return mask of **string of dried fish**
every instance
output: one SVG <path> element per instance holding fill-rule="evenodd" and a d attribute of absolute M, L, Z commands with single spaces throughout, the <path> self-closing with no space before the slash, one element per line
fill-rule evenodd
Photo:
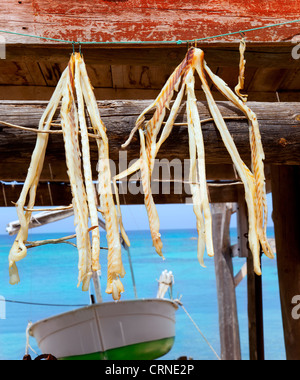
<path fill-rule="evenodd" d="M 53 118 L 61 99 L 61 124 L 65 149 L 66 162 L 72 195 L 72 204 L 74 211 L 74 218 L 76 237 L 76 244 L 79 256 L 78 265 L 79 274 L 78 279 L 78 286 L 81 282 L 83 291 L 88 290 L 92 273 L 99 271 L 100 236 L 98 224 L 98 204 L 100 198 L 100 209 L 105 219 L 107 231 L 108 253 L 108 279 L 107 292 L 112 294 L 114 299 L 118 300 L 124 289 L 120 279 L 125 273 L 122 262 L 118 218 L 112 195 L 108 140 L 105 127 L 101 119 L 96 100 L 87 73 L 83 59 L 80 54 L 73 54 L 44 113 L 39 125 L 39 131 L 50 132 Z M 25 257 L 27 250 L 26 244 L 30 219 L 34 207 L 36 190 L 43 165 L 49 133 L 38 133 L 36 146 L 32 156 L 31 163 L 20 197 L 16 205 L 21 227 L 17 237 L 10 252 L 9 261 L 10 283 L 14 284 L 19 282 L 19 277 L 16 262 Z M 95 137 L 98 148 L 98 195 L 95 190 L 90 163 L 89 137 Z M 88 133 L 85 106 L 95 134 Z M 24 215 L 24 210 L 27 194 L 29 194 L 29 201 Z M 126 242 L 130 244 L 124 229 L 123 234 L 126 238 Z M 91 240 L 89 234 L 90 230 L 92 234 Z M 89 220 L 92 226 L 89 228 Z"/>
<path fill-rule="evenodd" d="M 86 68 L 82 59 L 79 54 L 78 60 L 81 60 L 79 64 L 81 73 L 81 84 L 83 95 L 94 132 L 94 134 L 101 137 L 101 139 L 97 139 L 98 153 L 99 158 L 97 167 L 98 173 L 98 192 L 100 199 L 101 210 L 105 220 L 107 233 L 108 255 L 107 293 L 112 295 L 115 300 L 120 299 L 121 292 L 124 292 L 124 288 L 119 277 L 124 277 L 125 273 L 124 267 L 122 261 L 121 246 L 117 213 L 113 198 L 111 184 L 111 175 L 109 163 L 109 150 L 108 139 L 106 133 L 106 129 L 100 115 L 95 96 L 87 74 Z M 124 239 L 129 242 L 127 234 Z M 126 234 L 123 229 L 123 234 Z"/>
<path fill-rule="evenodd" d="M 28 173 L 19 198 L 16 204 L 17 213 L 20 223 L 20 229 L 14 242 L 9 254 L 9 266 L 10 284 L 18 284 L 20 280 L 16 263 L 27 256 L 27 249 L 24 243 L 27 239 L 28 235 L 28 230 L 32 212 L 28 211 L 24 212 L 27 197 L 29 194 L 29 199 L 27 205 L 27 209 L 32 209 L 35 203 L 36 191 L 43 165 L 48 141 L 48 134 L 39 133 L 37 137 L 36 145 L 32 155 Z M 63 89 L 68 73 L 68 68 L 63 73 L 53 94 L 43 114 L 39 124 L 39 130 L 44 130 L 46 131 L 50 129 L 51 123 L 61 98 Z"/>
<path fill-rule="evenodd" d="M 156 206 L 149 202 L 151 198 L 151 188 L 150 184 L 155 158 L 161 146 L 169 136 L 175 123 L 179 108 L 183 100 L 184 89 L 187 95 L 186 109 L 189 138 L 190 158 L 190 183 L 199 236 L 198 241 L 198 257 L 200 264 L 204 265 L 203 257 L 205 249 L 210 257 L 214 254 L 212 238 L 211 217 L 205 171 L 205 153 L 200 119 L 196 103 L 194 75 L 197 71 L 205 95 L 212 118 L 232 159 L 235 168 L 245 188 L 245 199 L 248 207 L 249 229 L 249 243 L 254 259 L 254 269 L 257 274 L 261 274 L 260 261 L 260 243 L 267 256 L 274 257 L 266 236 L 267 206 L 263 160 L 264 156 L 257 118 L 254 112 L 245 105 L 246 96 L 240 94 L 240 90 L 243 89 L 245 62 L 244 58 L 245 44 L 241 43 L 240 50 L 241 55 L 239 84 L 236 88 L 238 96 L 231 91 L 223 80 L 211 72 L 204 60 L 204 54 L 202 50 L 195 48 L 191 48 L 183 61 L 175 70 L 154 102 L 141 113 L 124 147 L 129 144 L 135 132 L 139 130 L 141 147 L 140 158 L 134 165 L 114 178 L 115 182 L 141 169 L 142 174 L 146 208 L 148 213 L 150 230 L 156 251 L 162 256 L 162 246 L 158 229 L 159 223 L 157 212 L 153 212 Z M 213 97 L 206 79 L 206 73 L 210 77 L 217 89 L 226 96 L 228 100 L 240 109 L 249 121 L 250 142 L 252 162 L 252 172 L 245 164 L 241 158 L 230 133 Z M 166 122 L 164 122 L 166 111 L 173 96 L 174 90 L 178 91 L 181 83 L 181 88 L 173 104 Z M 151 119 L 145 122 L 145 115 L 154 108 L 155 112 Z M 145 174 L 145 160 L 150 171 Z M 164 127 L 158 141 L 157 140 L 162 124 Z"/>

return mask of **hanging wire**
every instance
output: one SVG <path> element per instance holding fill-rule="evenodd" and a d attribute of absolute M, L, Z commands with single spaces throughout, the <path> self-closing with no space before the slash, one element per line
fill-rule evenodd
<path fill-rule="evenodd" d="M 180 299 L 177 299 L 173 301 L 178 304 L 183 310 L 191 321 L 196 329 L 202 337 L 209 347 L 218 360 L 221 360 L 220 356 L 218 355 L 208 340 L 204 335 L 202 331 L 201 331 L 199 327 L 188 312 L 182 303 Z"/>
<path fill-rule="evenodd" d="M 75 44 L 79 45 L 90 44 L 103 45 L 138 44 L 175 44 L 175 43 L 179 45 L 189 43 L 196 43 L 202 41 L 240 34 L 244 34 L 249 32 L 261 30 L 295 23 L 300 23 L 300 19 L 297 19 L 288 21 L 274 24 L 270 24 L 259 27 L 232 32 L 211 36 L 196 39 L 188 40 L 180 40 L 148 41 L 77 41 L 73 41 L 61 39 L 49 38 L 51 37 L 38 36 L 9 31 L 4 30 L 0 30 L 0 34 L 1 33 L 16 35 L 25 37 L 41 39 L 51 41 L 64 43 L 73 44 L 73 49 Z"/>
<path fill-rule="evenodd" d="M 89 305 L 87 304 L 57 304 L 45 303 L 31 302 L 21 301 L 6 299 L 1 300 L 0 298 L 0 302 L 2 301 L 6 303 L 10 303 L 27 305 L 34 306 L 40 306 L 59 307 L 84 307 Z"/>

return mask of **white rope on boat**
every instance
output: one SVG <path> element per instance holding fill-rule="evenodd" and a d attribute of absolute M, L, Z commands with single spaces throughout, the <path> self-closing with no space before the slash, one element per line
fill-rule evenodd
<path fill-rule="evenodd" d="M 173 301 L 178 304 L 178 305 L 182 307 L 182 308 L 189 318 L 197 330 L 208 345 L 209 347 L 217 358 L 218 360 L 222 360 L 221 359 L 212 346 L 202 332 L 198 326 L 192 318 L 191 316 L 183 305 L 181 301 L 178 299 L 177 299 Z"/>
<path fill-rule="evenodd" d="M 157 294 L 157 298 L 164 298 L 165 295 L 169 288 L 170 288 L 171 300 L 172 298 L 172 289 L 174 282 L 174 277 L 172 271 L 170 271 L 164 270 L 161 275 L 159 281 L 158 279 L 159 285 L 159 286 Z"/>
<path fill-rule="evenodd" d="M 29 353 L 29 348 L 36 354 L 37 354 L 35 350 L 30 346 L 29 341 L 30 337 L 29 330 L 31 328 L 32 324 L 32 322 L 29 322 L 26 329 L 26 340 L 25 355 L 28 355 Z"/>

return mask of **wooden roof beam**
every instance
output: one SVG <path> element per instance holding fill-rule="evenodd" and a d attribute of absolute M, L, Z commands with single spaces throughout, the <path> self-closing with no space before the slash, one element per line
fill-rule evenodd
<path fill-rule="evenodd" d="M 187 44 L 177 45 L 156 44 L 154 45 L 134 45 L 119 46 L 85 45 L 81 48 L 87 65 L 97 64 L 98 65 L 153 65 L 157 66 L 166 64 L 176 67 L 183 59 L 187 51 Z M 300 62 L 292 57 L 292 49 L 298 42 L 283 42 L 263 43 L 257 44 L 247 41 L 247 48 L 245 56 L 247 63 L 247 68 L 284 68 L 282 69 L 298 68 Z M 18 61 L 29 64 L 40 62 L 46 62 L 50 64 L 59 64 L 67 66 L 72 49 L 72 45 L 60 44 L 36 44 L 32 42 L 28 44 L 6 44 L 6 61 Z M 205 59 L 210 67 L 219 67 L 220 63 L 224 67 L 238 67 L 239 61 L 239 36 L 234 43 L 212 43 L 208 44 L 198 43 L 198 47 L 204 50 L 205 54 Z"/>
<path fill-rule="evenodd" d="M 56 206 L 69 206 L 72 202 L 72 197 L 69 183 L 42 183 L 38 185 L 35 207 L 47 206 L 51 207 Z M 180 190 L 178 184 L 169 183 L 169 191 L 161 192 L 161 184 L 157 187 L 157 183 L 153 182 L 154 192 L 153 197 L 156 204 L 192 204 L 192 198 L 189 190 L 189 186 L 185 186 L 181 183 Z M 233 183 L 211 183 L 208 185 L 211 203 L 233 202 L 237 202 L 239 191 L 243 191 L 243 185 L 239 182 Z M 0 182 L 0 207 L 13 207 L 13 203 L 17 202 L 22 189 L 22 184 L 8 184 Z M 144 197 L 141 184 L 136 184 L 133 193 L 128 188 L 128 184 L 124 183 L 119 185 L 120 193 L 120 203 L 123 205 L 136 205 L 144 203 Z"/>
<path fill-rule="evenodd" d="M 257 114 L 266 158 L 265 164 L 300 164 L 300 103 L 254 103 L 248 102 L 249 107 Z M 137 135 L 125 151 L 121 149 L 121 144 L 126 141 L 132 129 L 139 114 L 149 105 L 149 101 L 143 100 L 135 101 L 102 101 L 98 102 L 101 115 L 106 126 L 110 147 L 110 157 L 117 165 L 115 171 L 124 170 L 131 161 L 139 157 L 139 141 Z M 27 171 L 36 140 L 36 133 L 2 126 L 0 130 L 0 180 L 24 180 L 24 175 Z M 47 102 L 14 102 L 0 101 L 0 120 L 7 122 L 32 128 L 36 128 Z M 158 160 L 167 159 L 171 165 L 189 159 L 188 136 L 186 125 L 176 125 L 168 139 L 162 146 L 158 156 Z M 209 122 L 202 125 L 205 147 L 207 165 L 232 165 L 231 159 L 213 122 Z M 64 148 L 62 135 L 50 135 L 46 155 L 45 170 L 47 174 L 43 175 L 45 180 L 60 180 L 65 162 Z M 250 165 L 250 154 L 248 120 L 238 119 L 236 120 L 227 120 L 227 126 L 233 137 L 242 158 L 246 163 Z M 241 118 L 241 113 L 228 102 L 217 102 L 223 116 Z M 198 102 L 198 109 L 202 120 L 210 118 L 206 102 Z M 91 159 L 95 167 L 97 160 L 97 147 L 95 142 L 91 142 Z M 178 123 L 185 123 L 185 107 L 183 106 L 176 121 Z M 59 117 L 54 121 L 59 123 Z"/>

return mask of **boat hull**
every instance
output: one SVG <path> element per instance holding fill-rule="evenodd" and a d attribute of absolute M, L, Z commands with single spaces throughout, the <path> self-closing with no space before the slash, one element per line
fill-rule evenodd
<path fill-rule="evenodd" d="M 146 299 L 140 300 L 113 302 L 92 305 L 48 318 L 33 324 L 29 333 L 34 336 L 43 354 L 51 354 L 59 359 L 68 360 L 151 360 L 161 357 L 171 350 L 175 337 L 175 314 L 178 306 L 172 301 L 161 299 Z"/>

